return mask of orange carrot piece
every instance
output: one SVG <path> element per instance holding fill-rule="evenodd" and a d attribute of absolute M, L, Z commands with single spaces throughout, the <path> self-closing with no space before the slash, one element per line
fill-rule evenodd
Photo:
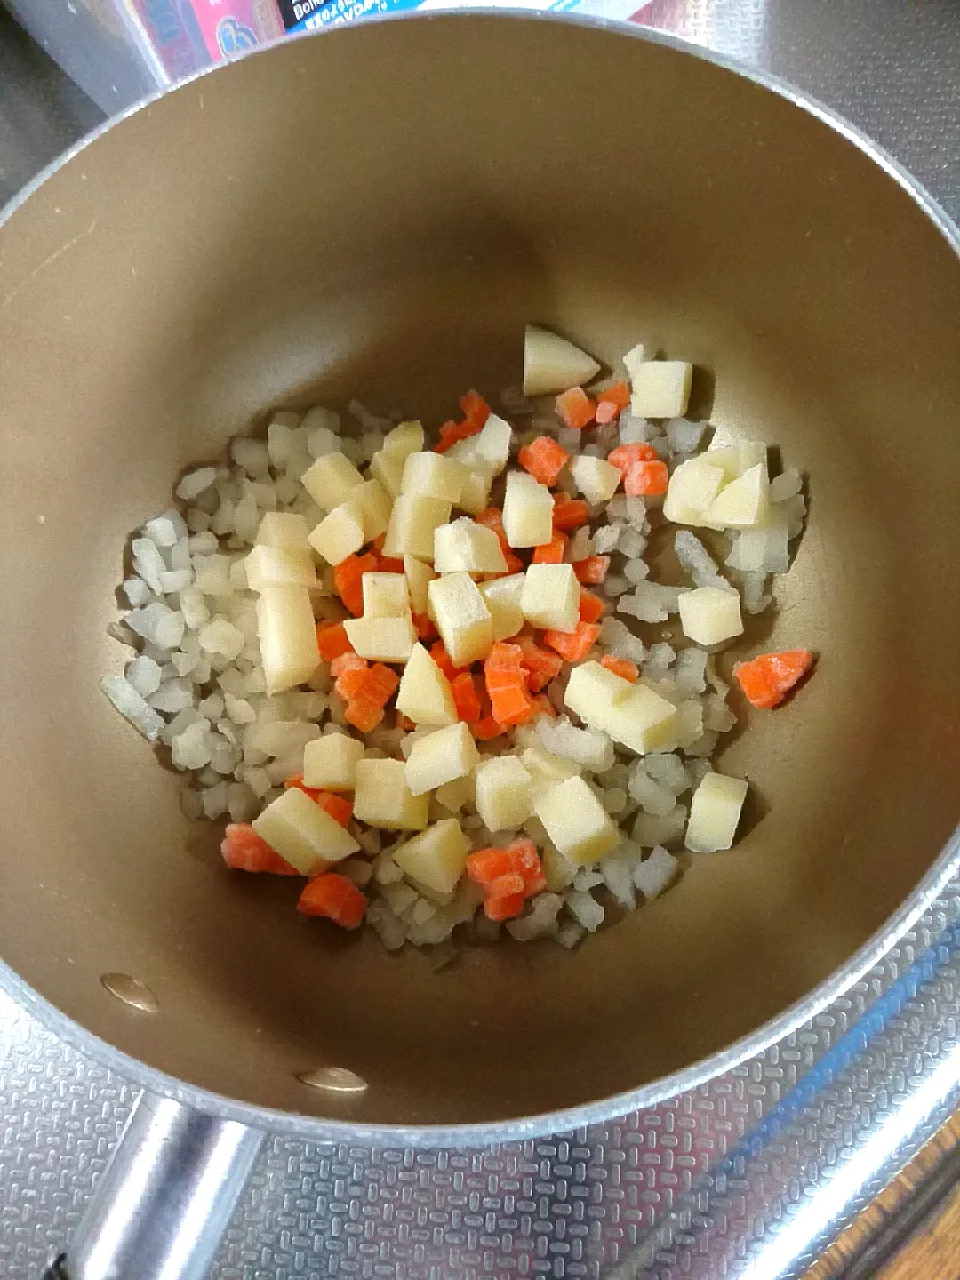
<path fill-rule="evenodd" d="M 485 715 L 472 728 L 473 735 L 479 741 L 488 741 L 501 735 L 504 729 L 492 715 Z"/>
<path fill-rule="evenodd" d="M 618 412 L 628 407 L 631 398 L 629 386 L 626 381 L 621 381 L 604 390 L 597 393 L 598 404 L 610 404 Z"/>
<path fill-rule="evenodd" d="M 609 567 L 610 557 L 602 555 L 588 557 L 573 564 L 575 575 L 581 583 L 598 584 L 604 581 Z"/>
<path fill-rule="evenodd" d="M 603 601 L 592 593 L 581 588 L 580 592 L 579 617 L 582 622 L 593 623 L 598 621 L 603 615 L 605 607 Z"/>
<path fill-rule="evenodd" d="M 523 649 L 519 644 L 508 642 L 498 641 L 493 644 L 487 656 L 484 660 L 484 668 L 485 674 L 492 670 L 503 668 L 518 670 L 522 669 Z"/>
<path fill-rule="evenodd" d="M 589 515 L 588 505 L 585 501 L 577 499 L 570 499 L 562 495 L 555 500 L 553 512 L 553 527 L 555 531 L 570 531 L 585 524 Z"/>
<path fill-rule="evenodd" d="M 601 665 L 632 684 L 636 684 L 639 677 L 639 670 L 636 664 L 627 659 L 607 654 L 601 660 Z"/>
<path fill-rule="evenodd" d="M 484 426 L 491 413 L 491 409 L 483 397 L 476 392 L 472 390 L 460 398 L 459 405 L 465 421 L 472 429 L 473 434 L 478 433 Z"/>
<path fill-rule="evenodd" d="M 226 865 L 231 869 L 288 876 L 296 876 L 301 874 L 277 854 L 273 848 L 263 840 L 249 823 L 232 823 L 227 825 L 221 847 L 221 852 Z"/>
<path fill-rule="evenodd" d="M 319 797 L 324 793 L 321 789 L 308 787 L 304 783 L 302 773 L 296 773 L 285 780 L 283 784 L 284 789 L 290 789 L 295 788 L 301 790 L 313 801 L 319 802 Z"/>
<path fill-rule="evenodd" d="M 517 917 L 522 913 L 525 903 L 525 899 L 522 893 L 517 893 L 499 898 L 486 897 L 483 906 L 484 913 L 491 921 L 502 922 Z"/>
<path fill-rule="evenodd" d="M 309 881 L 298 902 L 298 911 L 304 915 L 326 917 L 344 929 L 356 929 L 362 921 L 367 907 L 367 899 L 354 883 L 343 875 L 327 873 L 313 878 Z"/>
<path fill-rule="evenodd" d="M 331 662 L 342 654 L 353 650 L 342 623 L 322 622 L 317 625 L 317 641 L 321 659 Z"/>
<path fill-rule="evenodd" d="M 334 685 L 335 690 L 346 702 L 361 695 L 366 686 L 369 668 L 367 662 L 351 653 L 342 655 L 330 666 L 336 678 Z M 347 665 L 347 660 L 351 658 L 355 660 Z"/>
<path fill-rule="evenodd" d="M 502 520 L 502 511 L 498 508 L 492 507 L 484 510 L 476 518 L 476 522 L 494 531 L 497 535 L 507 566 L 505 573 L 509 574 L 521 571 L 524 567 L 523 561 L 515 555 L 507 540 Z M 503 576 L 505 574 L 499 574 L 492 577 Z"/>
<path fill-rule="evenodd" d="M 355 616 L 360 616 L 363 611 L 362 576 L 367 572 L 375 572 L 379 568 L 377 555 L 367 554 L 362 556 L 350 555 L 333 569 L 334 586 L 345 606 Z"/>
<path fill-rule="evenodd" d="M 347 826 L 353 815 L 353 805 L 346 797 L 322 790 L 314 798 L 319 805 L 337 822 L 343 827 Z"/>
<path fill-rule="evenodd" d="M 544 641 L 569 662 L 578 662 L 584 659 L 599 635 L 600 627 L 595 623 L 580 621 L 574 633 L 566 633 L 554 630 L 547 630 L 544 634 Z"/>
<path fill-rule="evenodd" d="M 413 624 L 420 640 L 431 639 L 437 637 L 437 631 L 432 621 L 427 613 L 413 613 L 412 618 Z"/>
<path fill-rule="evenodd" d="M 472 675 L 468 672 L 462 672 L 451 681 L 451 688 L 458 719 L 469 724 L 474 724 L 481 719 L 481 701 Z"/>
<path fill-rule="evenodd" d="M 734 667 L 734 675 L 747 699 L 753 706 L 763 709 L 771 709 L 779 705 L 813 666 L 814 657 L 810 650 L 798 649 L 761 655 L 750 661 L 739 663 Z"/>
<path fill-rule="evenodd" d="M 620 471 L 622 479 L 625 479 L 631 467 L 640 462 L 657 460 L 658 455 L 652 445 L 638 442 L 620 445 L 611 451 L 607 458 L 608 462 Z"/>
<path fill-rule="evenodd" d="M 660 460 L 640 461 L 630 468 L 624 480 L 624 491 L 629 496 L 663 496 L 668 490 L 669 474 L 666 464 Z"/>
<path fill-rule="evenodd" d="M 399 685 L 399 677 L 390 667 L 378 662 L 371 667 L 364 677 L 363 694 L 384 705 L 397 690 Z"/>
<path fill-rule="evenodd" d="M 509 858 L 512 872 L 523 879 L 525 896 L 532 896 L 546 887 L 542 873 L 540 857 L 531 839 L 520 838 L 508 843 L 505 850 Z"/>
<path fill-rule="evenodd" d="M 457 675 L 459 671 L 454 665 L 442 642 L 438 640 L 429 649 L 430 656 L 440 671 L 452 682 Z"/>
<path fill-rule="evenodd" d="M 564 557 L 568 540 L 565 534 L 555 531 L 550 541 L 535 548 L 532 557 L 532 564 L 563 564 Z"/>
<path fill-rule="evenodd" d="M 541 483 L 549 487 L 555 484 L 561 470 L 571 456 L 558 442 L 546 435 L 540 435 L 519 450 L 518 459 L 520 466 Z"/>
<path fill-rule="evenodd" d="M 594 403 L 581 387 L 574 387 L 557 396 L 556 401 L 556 412 L 566 427 L 573 429 L 583 429 L 593 421 L 595 416 L 595 407 Z"/>
<path fill-rule="evenodd" d="M 377 572 L 404 574 L 404 560 L 380 556 L 382 557 L 378 557 L 377 568 Z"/>
<path fill-rule="evenodd" d="M 535 714 L 537 707 L 527 691 L 522 680 L 518 679 L 511 686 L 495 691 L 490 691 L 492 715 L 499 725 L 506 727 L 512 727 L 526 722 Z"/>
<path fill-rule="evenodd" d="M 466 861 L 466 870 L 468 877 L 476 883 L 485 886 L 491 884 L 499 878 L 514 873 L 514 862 L 506 848 L 496 847 L 487 847 L 469 854 Z"/>
<path fill-rule="evenodd" d="M 487 895 L 494 900 L 519 894 L 523 894 L 525 886 L 523 876 L 511 870 L 489 881 L 485 887 Z"/>
<path fill-rule="evenodd" d="M 381 724 L 384 718 L 384 706 L 368 698 L 358 697 L 347 701 L 344 713 L 344 718 L 346 722 L 363 733 L 370 733 Z"/>
<path fill-rule="evenodd" d="M 618 417 L 618 411 L 615 405 L 611 401 L 598 400 L 596 408 L 595 419 L 597 426 L 604 426 L 613 422 Z"/>
<path fill-rule="evenodd" d="M 520 644 L 522 651 L 522 664 L 528 675 L 529 688 L 534 692 L 538 692 L 558 676 L 562 667 L 562 659 L 555 653 L 540 646 L 531 637 L 521 637 Z"/>

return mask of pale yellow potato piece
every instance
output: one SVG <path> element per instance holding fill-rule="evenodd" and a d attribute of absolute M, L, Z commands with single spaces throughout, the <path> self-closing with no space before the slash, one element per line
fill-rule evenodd
<path fill-rule="evenodd" d="M 527 621 L 538 627 L 547 628 L 569 633 L 575 631 L 579 620 L 579 584 L 571 564 L 532 564 L 526 569 L 520 600 L 521 609 Z"/>
<path fill-rule="evenodd" d="M 333 509 L 309 534 L 310 545 L 328 563 L 335 566 L 360 549 L 366 540 L 364 531 L 363 514 L 358 504 L 348 501 Z"/>
<path fill-rule="evenodd" d="M 479 590 L 492 618 L 494 643 L 518 634 L 526 621 L 520 603 L 525 577 L 524 573 L 516 573 L 480 584 Z"/>
<path fill-rule="evenodd" d="M 553 533 L 553 511 L 554 501 L 549 489 L 524 471 L 510 471 L 507 476 L 505 496 L 503 506 L 503 524 L 508 544 L 515 549 L 536 547 L 549 542 Z"/>
<path fill-rule="evenodd" d="M 467 573 L 453 573 L 436 578 L 428 584 L 428 598 L 432 615 L 445 647 L 455 666 L 464 667 L 486 656 L 493 644 L 493 628 L 492 617 L 477 586 Z"/>
<path fill-rule="evenodd" d="M 361 581 L 363 597 L 363 618 L 401 618 L 408 617 L 412 611 L 406 576 L 402 574 L 383 572 L 369 572 L 362 575 Z"/>
<path fill-rule="evenodd" d="M 527 324 L 524 335 L 523 372 L 523 390 L 525 396 L 532 397 L 558 393 L 589 382 L 600 371 L 600 365 L 583 350 L 551 331 Z"/>
<path fill-rule="evenodd" d="M 694 589 L 681 594 L 678 603 L 681 626 L 685 635 L 699 645 L 712 645 L 742 634 L 743 630 L 740 609 L 740 595 L 736 590 L 709 587 Z"/>
<path fill-rule="evenodd" d="M 405 455 L 389 452 L 384 449 L 375 453 L 371 461 L 370 470 L 372 477 L 378 479 L 394 500 L 399 496 L 405 460 Z"/>
<path fill-rule="evenodd" d="M 639 343 L 632 348 L 623 356 L 622 361 L 623 365 L 627 372 L 628 378 L 632 381 L 636 375 L 638 369 L 645 361 L 645 344 Z"/>
<path fill-rule="evenodd" d="M 480 758 L 473 737 L 465 723 L 458 722 L 417 737 L 405 764 L 407 786 L 414 795 L 421 795 L 469 774 Z"/>
<path fill-rule="evenodd" d="M 657 419 L 667 419 L 682 416 L 686 411 L 691 389 L 693 368 L 689 363 L 677 361 L 650 361 L 639 364 L 631 381 L 631 412 L 638 417 Z"/>
<path fill-rule="evenodd" d="M 761 526 L 765 523 L 769 512 L 769 484 L 765 461 L 750 468 L 722 488 L 707 510 L 706 518 L 711 524 L 727 528 L 745 528 Z"/>
<path fill-rule="evenodd" d="M 739 436 L 729 429 L 720 427 L 716 430 L 708 446 L 705 459 L 711 465 L 721 468 L 724 472 L 727 481 L 732 481 L 747 471 L 760 464 L 767 476 L 767 448 L 764 443 Z"/>
<path fill-rule="evenodd" d="M 399 712 L 407 716 L 418 725 L 435 726 L 453 725 L 458 719 L 449 681 L 422 644 L 416 642 L 413 646 L 402 675 L 396 698 L 396 707 Z"/>
<path fill-rule="evenodd" d="M 465 470 L 461 495 L 457 505 L 465 511 L 474 516 L 478 515 L 489 506 L 493 479 L 492 473 L 486 471 L 479 467 Z"/>
<path fill-rule="evenodd" d="M 428 613 L 428 584 L 437 575 L 432 567 L 410 555 L 403 555 L 404 572 L 407 581 L 410 600 L 413 611 L 419 614 Z"/>
<path fill-rule="evenodd" d="M 308 590 L 304 587 L 263 587 L 256 604 L 261 658 L 269 694 L 279 693 L 305 683 L 311 678 L 320 662 L 316 633 L 316 625 Z"/>
<path fill-rule="evenodd" d="M 431 451 L 410 453 L 405 460 L 401 488 L 402 494 L 421 494 L 453 504 L 459 503 L 463 484 L 464 471 L 460 464 L 444 455 Z"/>
<path fill-rule="evenodd" d="M 582 454 L 574 457 L 570 464 L 571 475 L 578 489 L 590 503 L 607 502 L 613 497 L 621 481 L 620 470 L 605 460 Z"/>
<path fill-rule="evenodd" d="M 573 667 L 564 696 L 565 705 L 589 727 L 606 733 L 617 742 L 638 754 L 660 749 L 669 743 L 676 730 L 677 711 L 673 704 L 643 684 L 633 685 L 592 660 Z"/>
<path fill-rule="evenodd" d="M 555 755 L 542 748 L 534 746 L 522 750 L 521 761 L 529 774 L 533 786 L 553 785 L 579 773 L 579 766 L 568 758 Z"/>
<path fill-rule="evenodd" d="M 493 832 L 518 829 L 532 813 L 531 792 L 532 777 L 517 756 L 508 754 L 486 759 L 475 769 L 476 808 L 487 829 Z"/>
<path fill-rule="evenodd" d="M 351 461 L 342 452 L 336 451 L 327 454 L 316 460 L 300 479 L 302 483 L 316 503 L 325 511 L 330 512 L 350 498 L 352 490 L 363 483 L 363 477 Z"/>
<path fill-rule="evenodd" d="M 472 773 L 440 786 L 434 793 L 438 803 L 451 812 L 458 812 L 468 805 L 475 806 L 475 781 Z"/>
<path fill-rule="evenodd" d="M 418 638 L 409 613 L 402 617 L 365 617 L 345 620 L 343 624 L 348 638 L 358 656 L 368 660 L 389 663 L 406 663 Z"/>
<path fill-rule="evenodd" d="M 257 544 L 244 560 L 248 586 L 255 591 L 260 591 L 263 586 L 301 586 L 316 589 L 318 582 L 314 557 L 310 547 L 274 547 Z"/>
<path fill-rule="evenodd" d="M 436 528 L 449 520 L 452 507 L 451 501 L 436 498 L 420 493 L 401 493 L 397 499 L 392 510 L 382 554 L 389 558 L 401 558 L 407 554 L 421 560 L 433 561 L 434 552 L 434 536 Z"/>
<path fill-rule="evenodd" d="M 435 532 L 434 547 L 434 566 L 437 573 L 466 572 L 473 574 L 487 574 L 506 573 L 507 565 L 496 532 L 466 517 L 461 517 L 455 521 L 438 526 Z"/>
<path fill-rule="evenodd" d="M 350 501 L 359 505 L 362 515 L 365 541 L 371 541 L 385 532 L 388 526 L 393 500 L 387 488 L 376 478 L 365 481 L 350 493 Z"/>
<path fill-rule="evenodd" d="M 419 830 L 426 826 L 428 817 L 428 796 L 413 796 L 406 784 L 404 762 L 388 759 L 364 759 L 357 761 L 355 773 L 355 790 L 354 815 L 357 820 L 379 828 L 406 830 Z"/>
<path fill-rule="evenodd" d="M 254 830 L 282 858 L 303 875 L 311 875 L 321 863 L 338 861 L 358 851 L 360 847 L 351 834 L 300 789 L 291 787 L 271 802 L 252 823 Z"/>
<path fill-rule="evenodd" d="M 320 788 L 337 792 L 354 790 L 357 762 L 365 756 L 363 743 L 343 733 L 328 733 L 307 743 L 304 751 L 303 780 L 305 785 L 312 788 Z"/>
<path fill-rule="evenodd" d="M 255 543 L 260 546 L 297 550 L 309 550 L 308 540 L 309 527 L 304 517 L 295 513 L 281 512 L 266 512 L 262 517 Z"/>
<path fill-rule="evenodd" d="M 410 420 L 401 423 L 387 434 L 383 443 L 383 449 L 388 453 L 405 460 L 411 453 L 423 450 L 425 437 L 423 428 L 420 422 L 415 420 Z"/>
<path fill-rule="evenodd" d="M 551 840 L 561 854 L 580 865 L 591 863 L 609 854 L 620 841 L 620 832 L 586 782 L 579 775 L 547 787 L 533 789 L 533 809 L 545 828 Z"/>
<path fill-rule="evenodd" d="M 476 435 L 457 442 L 446 455 L 462 465 L 469 472 L 477 470 L 487 472 L 492 476 L 500 474 L 507 465 L 512 437 L 512 429 L 507 421 L 492 412 L 481 431 Z"/>
<path fill-rule="evenodd" d="M 685 847 L 692 852 L 703 853 L 727 850 L 732 846 L 748 787 L 747 781 L 712 772 L 705 775 L 693 794 L 685 839 Z"/>
<path fill-rule="evenodd" d="M 429 896 L 434 895 L 444 898 L 454 891 L 463 873 L 470 847 L 457 819 L 439 820 L 420 835 L 403 844 L 394 854 L 394 859 L 405 875 Z"/>
<path fill-rule="evenodd" d="M 705 515 L 727 478 L 722 468 L 707 461 L 707 454 L 682 462 L 670 478 L 663 508 L 663 515 L 672 522 L 690 525 L 706 525 Z"/>

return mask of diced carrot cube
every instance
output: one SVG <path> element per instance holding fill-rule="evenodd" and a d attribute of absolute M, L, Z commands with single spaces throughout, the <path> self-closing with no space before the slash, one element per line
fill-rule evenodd
<path fill-rule="evenodd" d="M 569 662 L 578 662 L 583 660 L 599 636 L 600 628 L 598 624 L 581 621 L 573 633 L 566 633 L 554 630 L 544 631 L 544 641 Z"/>
<path fill-rule="evenodd" d="M 501 726 L 510 727 L 524 723 L 536 713 L 536 705 L 521 681 L 517 680 L 512 686 L 490 691 L 492 715 Z"/>
<path fill-rule="evenodd" d="M 364 660 L 351 653 L 342 655 L 331 664 L 331 669 L 336 677 L 334 687 L 339 696 L 348 701 L 353 698 L 361 695 L 367 684 L 368 664 Z M 347 659 L 355 659 L 348 663 Z"/>
<path fill-rule="evenodd" d="M 507 844 L 505 851 L 509 858 L 512 872 L 520 876 L 523 881 L 525 895 L 529 897 L 545 888 L 545 881 L 542 874 L 540 857 L 531 839 L 519 838 Z"/>
<path fill-rule="evenodd" d="M 495 669 L 504 668 L 515 670 L 520 670 L 522 666 L 523 650 L 520 644 L 498 641 L 493 644 L 484 662 L 485 673 Z"/>
<path fill-rule="evenodd" d="M 468 724 L 475 724 L 481 718 L 481 701 L 472 675 L 468 672 L 462 672 L 451 681 L 451 690 L 458 718 Z"/>
<path fill-rule="evenodd" d="M 581 621 L 589 623 L 597 622 L 603 615 L 605 606 L 600 598 L 581 588 L 580 594 L 579 615 Z"/>
<path fill-rule="evenodd" d="M 321 790 L 314 798 L 319 805 L 336 821 L 343 827 L 347 826 L 353 815 L 353 805 L 346 797 L 336 794 Z"/>
<path fill-rule="evenodd" d="M 503 876 L 513 873 L 515 869 L 514 862 L 506 848 L 488 847 L 469 854 L 466 860 L 466 870 L 468 877 L 476 883 L 486 886 Z"/>
<path fill-rule="evenodd" d="M 588 395 L 579 387 L 574 387 L 556 397 L 556 412 L 566 427 L 573 429 L 583 429 L 593 421 L 595 416 L 595 405 Z"/>
<path fill-rule="evenodd" d="M 589 515 L 588 505 L 585 501 L 577 499 L 570 499 L 562 495 L 555 501 L 553 512 L 553 527 L 555 531 L 570 531 L 585 524 Z"/>
<path fill-rule="evenodd" d="M 323 793 L 321 789 L 308 787 L 303 783 L 303 773 L 296 773 L 283 782 L 284 789 L 290 789 L 295 788 L 301 790 L 312 800 L 318 802 L 319 798 Z"/>
<path fill-rule="evenodd" d="M 487 715 L 482 717 L 472 729 L 474 737 L 479 741 L 488 741 L 499 736 L 504 732 L 503 728 L 492 715 Z"/>
<path fill-rule="evenodd" d="M 476 434 L 482 429 L 490 415 L 491 409 L 483 397 L 471 389 L 459 401 L 460 409 L 464 416 L 465 424 L 471 428 L 471 434 Z"/>
<path fill-rule="evenodd" d="M 430 647 L 429 653 L 439 670 L 452 682 L 458 673 L 459 669 L 455 667 L 442 642 L 439 640 Z"/>
<path fill-rule="evenodd" d="M 512 869 L 488 882 L 486 889 L 488 896 L 493 899 L 509 897 L 515 894 L 524 892 L 524 878 Z"/>
<path fill-rule="evenodd" d="M 317 625 L 317 639 L 320 656 L 323 660 L 331 662 L 342 654 L 352 650 L 352 646 L 348 638 L 342 623 L 322 622 Z"/>
<path fill-rule="evenodd" d="M 518 459 L 520 466 L 541 483 L 549 487 L 555 484 L 560 472 L 570 457 L 569 452 L 550 436 L 540 435 L 519 450 Z"/>
<path fill-rule="evenodd" d="M 734 675 L 747 699 L 753 706 L 763 709 L 771 709 L 779 705 L 813 666 L 814 657 L 810 650 L 799 649 L 760 655 L 752 660 L 737 664 L 734 668 Z"/>
<path fill-rule="evenodd" d="M 607 654 L 601 660 L 601 665 L 632 684 L 636 684 L 639 677 L 639 670 L 636 664 L 627 659 Z"/>
<path fill-rule="evenodd" d="M 657 460 L 656 450 L 649 443 L 635 443 L 623 444 L 613 449 L 608 456 L 607 461 L 619 470 L 624 482 L 632 466 L 640 462 Z"/>
<path fill-rule="evenodd" d="M 378 662 L 373 665 L 365 677 L 364 694 L 383 706 L 396 691 L 399 685 L 399 677 L 390 667 Z"/>
<path fill-rule="evenodd" d="M 599 392 L 597 396 L 598 404 L 610 404 L 618 412 L 628 407 L 631 398 L 629 386 L 626 381 L 621 381 L 608 388 Z"/>
<path fill-rule="evenodd" d="M 533 692 L 537 692 L 542 689 L 559 674 L 562 667 L 562 661 L 557 654 L 536 644 L 530 637 L 521 637 L 520 646 L 522 650 L 522 664 L 528 675 L 529 686 Z"/>
<path fill-rule="evenodd" d="M 362 556 L 350 555 L 333 569 L 334 586 L 345 606 L 355 616 L 360 616 L 363 611 L 362 577 L 364 573 L 378 571 L 378 556 L 369 553 Z"/>
<path fill-rule="evenodd" d="M 221 852 L 226 865 L 231 869 L 288 876 L 295 876 L 301 874 L 277 854 L 273 848 L 263 840 L 249 823 L 232 823 L 227 825 L 221 847 Z"/>
<path fill-rule="evenodd" d="M 404 560 L 380 556 L 382 557 L 378 557 L 377 572 L 404 574 Z"/>
<path fill-rule="evenodd" d="M 484 510 L 476 518 L 476 522 L 494 531 L 497 535 L 506 564 L 505 574 L 518 572 L 524 568 L 523 560 L 516 556 L 508 544 L 502 520 L 502 511 L 498 508 L 492 507 Z M 503 577 L 504 573 L 489 576 L 494 577 Z"/>
<path fill-rule="evenodd" d="M 298 911 L 305 915 L 327 917 L 342 928 L 356 929 L 363 920 L 367 905 L 366 898 L 353 882 L 343 875 L 327 873 L 310 879 L 298 902 Z"/>
<path fill-rule="evenodd" d="M 345 721 L 363 733 L 370 733 L 382 723 L 384 716 L 384 706 L 368 698 L 358 697 L 348 700 L 344 713 Z"/>
<path fill-rule="evenodd" d="M 437 632 L 435 626 L 427 613 L 413 613 L 412 618 L 413 624 L 420 640 L 431 639 L 437 637 Z"/>
<path fill-rule="evenodd" d="M 563 563 L 565 553 L 568 540 L 565 534 L 555 531 L 550 541 L 535 548 L 532 557 L 532 563 L 539 564 L 559 564 Z"/>
<path fill-rule="evenodd" d="M 668 491 L 669 473 L 666 464 L 659 460 L 638 462 L 630 468 L 624 481 L 624 491 L 629 496 L 662 496 Z"/>
<path fill-rule="evenodd" d="M 597 403 L 596 407 L 595 420 L 598 426 L 603 426 L 612 423 L 617 417 L 619 412 L 616 406 L 612 402 L 600 399 Z"/>
<path fill-rule="evenodd" d="M 573 564 L 575 574 L 581 583 L 599 584 L 604 581 L 609 567 L 610 557 L 602 555 L 588 557 Z"/>

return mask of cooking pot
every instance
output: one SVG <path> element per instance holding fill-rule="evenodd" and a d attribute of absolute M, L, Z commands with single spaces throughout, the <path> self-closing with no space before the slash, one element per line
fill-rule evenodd
<path fill-rule="evenodd" d="M 4 985 L 61 1035 L 140 1082 L 148 1092 L 70 1256 L 73 1278 L 202 1276 L 264 1132 L 460 1147 L 583 1124 L 687 1090 L 785 1034 L 845 989 L 911 924 L 955 866 L 960 688 L 956 669 L 960 267 L 956 230 L 911 179 L 849 128 L 793 93 L 669 41 L 600 24 L 498 12 L 417 16 L 292 40 L 205 75 L 131 113 L 78 148 L 17 202 L 0 229 L 0 428 L 3 450 L 0 556 L 4 845 L 0 922 Z M 698 857 L 664 898 L 608 925 L 572 954 L 548 944 L 467 949 L 451 969 L 297 917 L 289 881 L 227 875 L 217 852 L 219 832 L 181 816 L 177 779 L 99 694 L 100 675 L 122 668 L 123 650 L 108 636 L 129 533 L 168 503 L 176 476 L 271 408 L 350 400 L 439 422 L 470 385 L 491 396 L 519 380 L 522 327 L 532 320 L 562 331 L 610 363 L 639 339 L 697 365 L 692 414 L 774 443 L 809 475 L 810 521 L 772 617 L 747 639 L 818 650 L 817 675 L 788 711 L 756 717 L 722 754 L 723 768 L 750 779 L 753 798 L 736 849 Z"/>

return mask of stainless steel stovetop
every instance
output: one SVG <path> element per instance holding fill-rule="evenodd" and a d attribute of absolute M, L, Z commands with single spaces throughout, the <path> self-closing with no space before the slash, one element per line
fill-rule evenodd
<path fill-rule="evenodd" d="M 626 1277 L 763 1280 L 797 1276 L 960 1103 L 960 875 L 948 884 L 917 925 L 849 994 L 767 1052 L 696 1091 L 609 1124 L 477 1152 L 393 1150 L 270 1139 L 223 1244 L 213 1280 L 317 1280 L 321 1277 Z M 835 108 L 906 165 L 956 220 L 960 215 L 960 5 L 950 0 L 662 0 L 642 8 L 644 18 L 786 79 Z M 0 996 L 0 1278 L 37 1277 L 64 1245 L 133 1108 L 138 1093 L 128 1082 L 58 1041 L 19 1006 Z M 0 197 L 7 196 L 97 119 L 99 114 L 0 20 Z"/>

